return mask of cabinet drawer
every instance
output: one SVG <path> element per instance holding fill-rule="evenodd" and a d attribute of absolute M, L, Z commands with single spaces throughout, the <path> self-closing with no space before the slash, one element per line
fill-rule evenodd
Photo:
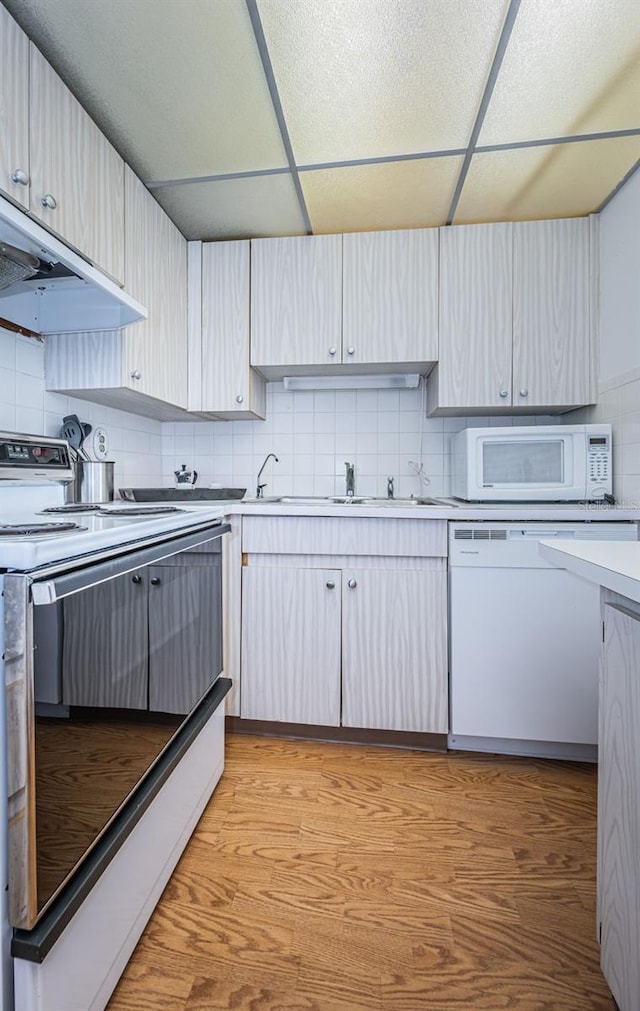
<path fill-rule="evenodd" d="M 276 516 L 262 517 L 244 516 L 243 521 L 242 551 L 246 553 L 387 556 L 434 557 L 447 557 L 447 525 L 445 520 L 437 520 L 346 517 L 284 517 Z"/>

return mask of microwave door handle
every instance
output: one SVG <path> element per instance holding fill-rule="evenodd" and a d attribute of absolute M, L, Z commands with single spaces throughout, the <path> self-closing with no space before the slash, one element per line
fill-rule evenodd
<path fill-rule="evenodd" d="M 188 549 L 220 538 L 231 529 L 229 524 L 225 523 L 204 529 L 197 532 L 171 538 L 138 550 L 122 553 L 82 569 L 74 570 L 46 579 L 46 571 L 41 574 L 41 578 L 31 581 L 31 599 L 34 606 L 46 606 L 75 593 L 87 590 L 102 583 L 162 560 Z"/>

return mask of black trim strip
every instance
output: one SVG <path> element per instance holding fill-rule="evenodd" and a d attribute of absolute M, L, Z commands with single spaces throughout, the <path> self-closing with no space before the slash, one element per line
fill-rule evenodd
<path fill-rule="evenodd" d="M 15 957 L 38 963 L 42 962 L 91 890 L 150 805 L 196 738 L 232 687 L 231 679 L 220 678 L 214 684 L 176 734 L 151 771 L 119 814 L 52 905 L 32 931 L 14 929 L 10 953 Z"/>
<path fill-rule="evenodd" d="M 411 731 L 400 731 L 301 724 L 244 719 L 238 717 L 226 716 L 227 733 L 231 733 L 292 738 L 324 742 L 359 744 L 427 751 L 447 752 L 447 734 Z"/>
<path fill-rule="evenodd" d="M 289 135 L 279 94 L 258 9 L 256 0 L 245 0 L 247 9 L 253 30 L 279 128 L 289 167 L 307 234 L 312 235 L 313 231 L 308 212 Z"/>
<path fill-rule="evenodd" d="M 493 92 L 520 6 L 521 0 L 511 0 L 482 97 L 454 194 L 447 219 L 447 225 L 451 225 L 455 214 L 465 181 L 468 173 L 475 148 Z"/>

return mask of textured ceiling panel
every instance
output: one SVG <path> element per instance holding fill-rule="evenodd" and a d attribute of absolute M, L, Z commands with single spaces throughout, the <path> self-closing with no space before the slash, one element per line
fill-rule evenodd
<path fill-rule="evenodd" d="M 302 164 L 461 148 L 467 145 L 508 4 L 503 0 L 360 0 L 257 0 L 296 160 Z"/>
<path fill-rule="evenodd" d="M 396 228 L 426 227 L 444 224 L 463 159 L 459 156 L 305 172 L 300 177 L 314 232 L 325 233 Z"/>
<path fill-rule="evenodd" d="M 520 8 L 479 139 L 479 145 L 503 143 L 640 127 L 640 3 L 636 0 L 524 0 Z"/>
<path fill-rule="evenodd" d="M 304 234 L 305 230 L 298 202 L 290 175 L 286 174 L 163 187 L 154 190 L 154 195 L 187 238 L 192 239 L 224 239 Z"/>
<path fill-rule="evenodd" d="M 2 0 L 125 157 L 144 180 L 178 178 L 286 166 L 286 159 L 244 0 L 160 0 L 120 0 L 107 2 L 72 0 Z"/>
<path fill-rule="evenodd" d="M 549 217 L 579 216 L 595 211 L 640 157 L 640 136 L 487 153 L 474 155 L 455 216 L 455 224 L 488 221 L 538 219 Z"/>

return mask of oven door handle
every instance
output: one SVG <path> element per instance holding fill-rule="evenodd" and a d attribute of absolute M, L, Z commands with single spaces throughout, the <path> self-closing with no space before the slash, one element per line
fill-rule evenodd
<path fill-rule="evenodd" d="M 219 539 L 232 528 L 227 522 L 218 525 L 176 537 L 133 551 L 63 574 L 52 579 L 42 578 L 31 582 L 31 601 L 36 606 L 52 604 L 75 593 L 83 591 L 142 567 L 155 563 L 191 548 Z"/>

